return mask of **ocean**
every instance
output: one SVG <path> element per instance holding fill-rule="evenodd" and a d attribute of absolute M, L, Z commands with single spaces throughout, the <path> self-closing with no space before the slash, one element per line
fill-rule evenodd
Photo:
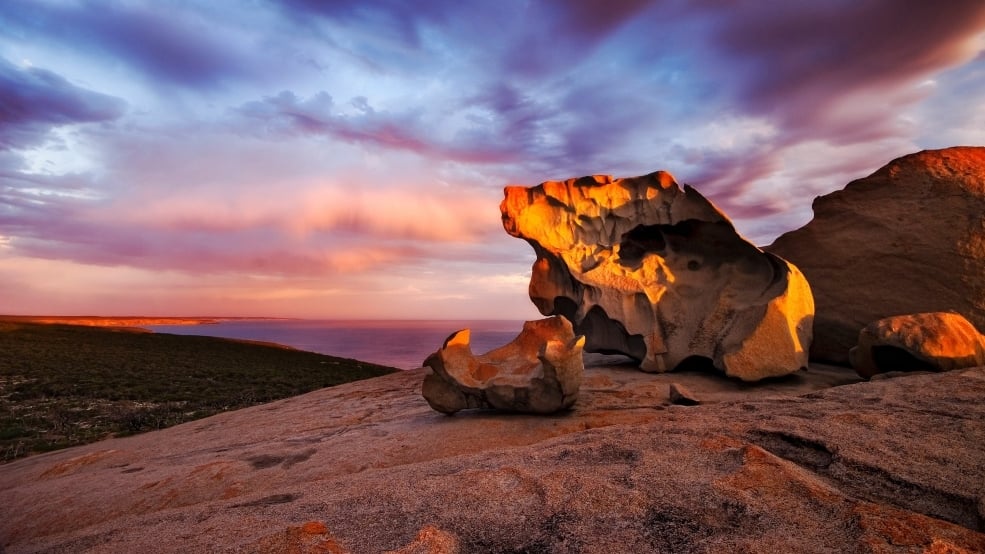
<path fill-rule="evenodd" d="M 426 357 L 438 349 L 448 336 L 461 329 L 471 328 L 472 352 L 481 354 L 508 343 L 520 333 L 523 322 L 508 320 L 479 320 L 471 321 L 449 320 L 406 321 L 390 320 L 306 320 L 258 319 L 223 321 L 214 324 L 194 325 L 153 325 L 144 327 L 155 332 L 185 335 L 199 335 L 272 342 L 304 350 L 404 369 L 421 367 Z"/>

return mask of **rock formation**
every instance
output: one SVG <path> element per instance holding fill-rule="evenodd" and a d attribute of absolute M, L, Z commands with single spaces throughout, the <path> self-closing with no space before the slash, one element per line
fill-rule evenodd
<path fill-rule="evenodd" d="M 980 329 L 985 328 L 985 147 L 957 147 L 940 150 L 928 150 L 896 159 L 869 176 L 849 183 L 844 189 L 813 200 L 814 219 L 802 228 L 782 235 L 766 250 L 797 264 L 810 282 L 816 304 L 812 357 L 841 364 L 848 361 L 848 350 L 855 344 L 859 331 L 871 321 L 900 314 L 945 311 L 959 312 Z"/>
<path fill-rule="evenodd" d="M 761 251 L 737 234 L 728 218 L 691 186 L 680 187 L 669 173 L 658 172 L 645 176 L 615 180 L 607 176 L 593 176 L 559 182 L 548 181 L 535 187 L 507 187 L 501 209 L 506 232 L 531 244 L 536 254 L 528 293 L 543 315 L 561 314 L 573 322 L 577 333 L 586 335 L 586 351 L 625 354 L 637 360 L 644 371 L 665 372 L 691 357 L 705 357 L 728 375 L 751 381 L 791 373 L 806 365 L 814 307 L 809 286 L 797 268 L 778 257 Z"/>
<path fill-rule="evenodd" d="M 897 316 L 878 320 L 864 327 L 859 334 L 857 345 L 849 351 L 850 363 L 862 377 L 871 377 L 878 373 L 893 371 L 943 371 L 985 365 L 985 339 L 968 320 L 956 313 L 944 312 L 935 312 Z"/>
<path fill-rule="evenodd" d="M 584 337 L 574 335 L 571 323 L 561 316 L 526 322 L 521 332 L 511 343 L 480 356 L 473 355 L 469 344 L 470 334 L 468 329 L 456 332 L 447 339 L 439 350 L 430 356 L 424 363 L 434 371 L 425 377 L 422 394 L 434 410 L 450 414 L 466 408 L 491 408 L 511 411 L 546 414 L 572 407 L 577 398 L 582 379 Z"/>
<path fill-rule="evenodd" d="M 701 403 L 700 399 L 689 389 L 684 386 L 677 383 L 671 383 L 669 386 L 669 399 L 671 404 L 686 406 L 695 406 Z"/>
<path fill-rule="evenodd" d="M 449 418 L 432 411 L 417 391 L 426 368 L 330 388 L 157 431 L 34 456 L 0 466 L 0 549 L 7 554 L 35 552 L 166 553 L 442 552 L 985 552 L 985 368 L 915 375 L 817 390 L 824 366 L 753 386 L 696 372 L 656 375 L 609 367 L 592 367 L 590 355 L 578 402 L 564 418 L 476 411 Z M 704 400 L 700 407 L 669 406 L 667 394 L 671 381 L 684 385 Z M 856 380 L 853 370 L 830 370 Z"/>

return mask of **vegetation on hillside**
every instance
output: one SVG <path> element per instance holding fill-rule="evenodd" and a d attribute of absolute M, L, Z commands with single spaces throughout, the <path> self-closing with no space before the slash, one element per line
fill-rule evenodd
<path fill-rule="evenodd" d="M 326 387 L 394 372 L 392 368 L 272 345 L 208 337 L 151 333 L 133 329 L 113 329 L 0 320 L 0 464 L 27 455 L 165 427 Z"/>

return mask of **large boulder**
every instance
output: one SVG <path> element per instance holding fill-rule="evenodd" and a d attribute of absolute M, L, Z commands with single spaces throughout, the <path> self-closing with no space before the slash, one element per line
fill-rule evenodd
<path fill-rule="evenodd" d="M 944 371 L 985 365 L 985 339 L 970 322 L 959 314 L 948 312 L 934 312 L 928 313 L 903 315 L 886 318 L 871 323 L 859 332 L 858 344 L 849 351 L 850 363 L 862 377 L 871 377 L 876 374 L 893 371 Z"/>
<path fill-rule="evenodd" d="M 812 358 L 846 364 L 849 350 L 855 343 L 860 330 L 872 321 L 899 314 L 947 311 L 959 312 L 981 330 L 985 325 L 985 147 L 957 147 L 940 150 L 928 150 L 896 159 L 869 176 L 849 183 L 844 189 L 813 200 L 814 219 L 802 228 L 783 235 L 765 249 L 798 265 L 810 282 L 816 304 Z"/>
<path fill-rule="evenodd" d="M 501 209 L 506 232 L 531 244 L 536 254 L 529 289 L 530 297 L 543 315 L 561 314 L 574 323 L 575 332 L 586 336 L 585 351 L 624 354 L 636 359 L 644 371 L 667 372 L 690 358 L 704 357 L 728 375 L 752 381 L 791 373 L 806 365 L 814 306 L 810 289 L 799 269 L 780 258 L 760 250 L 737 234 L 727 216 L 687 184 L 682 189 L 668 172 L 656 172 L 642 177 L 619 179 L 599 175 L 544 183 L 534 187 L 507 186 Z"/>
<path fill-rule="evenodd" d="M 470 331 L 466 329 L 452 334 L 437 352 L 428 357 L 424 364 L 433 370 L 424 380 L 422 394 L 434 410 L 450 414 L 466 408 L 490 408 L 511 411 L 547 414 L 570 408 L 576 401 L 584 370 L 583 353 L 584 337 L 574 335 L 571 323 L 560 316 L 542 320 L 526 322 L 520 334 L 508 344 L 479 356 L 473 355 L 470 345 Z"/>

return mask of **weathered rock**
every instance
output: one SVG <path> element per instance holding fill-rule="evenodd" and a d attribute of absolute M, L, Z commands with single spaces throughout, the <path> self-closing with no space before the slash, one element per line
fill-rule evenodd
<path fill-rule="evenodd" d="M 434 371 L 425 377 L 422 394 L 434 410 L 450 414 L 466 408 L 490 408 L 513 411 L 547 414 L 571 407 L 576 402 L 583 375 L 583 355 L 584 337 L 574 335 L 571 323 L 562 317 L 558 316 L 546 319 L 526 322 L 520 334 L 511 343 L 477 357 L 471 352 L 469 329 L 458 331 L 449 337 L 438 351 L 431 355 L 424 363 Z"/>
<path fill-rule="evenodd" d="M 592 367 L 590 357 L 577 406 L 564 418 L 476 411 L 449 418 L 434 412 L 416 390 L 426 370 L 420 369 L 334 387 L 153 432 L 25 458 L 0 466 L 0 549 L 9 554 L 32 552 L 283 553 L 313 551 L 377 553 L 396 549 L 483 552 L 985 552 L 985 369 L 977 368 L 817 389 L 825 372 L 857 381 L 851 369 L 820 367 L 752 386 L 699 372 L 657 376 L 619 367 Z M 685 384 L 706 402 L 694 408 L 665 407 L 669 382 Z"/>
<path fill-rule="evenodd" d="M 237 550 L 246 553 L 267 554 L 353 554 L 350 550 L 341 545 L 330 533 L 323 522 L 311 521 L 299 526 L 290 525 Z M 414 541 L 397 550 L 388 550 L 383 554 L 459 554 L 461 549 L 458 539 L 452 534 L 428 525 L 421 529 Z"/>
<path fill-rule="evenodd" d="M 461 547 L 459 539 L 452 533 L 447 532 L 430 525 L 426 525 L 418 534 L 413 542 L 398 550 L 389 551 L 385 554 L 459 554 Z"/>
<path fill-rule="evenodd" d="M 309 521 L 300 526 L 290 525 L 283 529 L 266 536 L 243 548 L 243 552 L 258 552 L 263 553 L 278 552 L 296 554 L 350 554 L 348 550 L 341 546 L 331 535 L 324 523 L 315 521 Z"/>
<path fill-rule="evenodd" d="M 669 399 L 672 404 L 690 406 L 699 405 L 700 401 L 696 395 L 686 387 L 678 383 L 671 383 L 669 386 Z"/>
<path fill-rule="evenodd" d="M 586 351 L 625 354 L 637 360 L 644 371 L 662 372 L 671 370 L 691 356 L 705 357 L 728 375 L 749 381 L 791 373 L 806 365 L 812 325 L 813 303 L 810 288 L 797 268 L 772 254 L 764 253 L 737 234 L 728 218 L 692 187 L 681 188 L 667 172 L 657 172 L 646 176 L 614 180 L 608 176 L 593 176 L 559 182 L 549 181 L 534 187 L 507 187 L 501 209 L 506 232 L 531 244 L 536 254 L 528 293 L 543 315 L 562 314 L 574 323 L 575 331 L 586 336 Z"/>
<path fill-rule="evenodd" d="M 980 329 L 985 329 L 985 152 L 985 147 L 957 147 L 940 150 L 928 150 L 896 159 L 869 176 L 850 183 L 842 190 L 814 199 L 814 219 L 804 227 L 781 236 L 766 250 L 793 262 L 803 271 L 812 287 L 816 304 L 812 358 L 846 364 L 849 350 L 855 343 L 860 330 L 871 321 L 900 314 L 945 311 L 959 312 Z"/>
<path fill-rule="evenodd" d="M 857 345 L 849 351 L 850 363 L 862 377 L 871 377 L 875 374 L 892 371 L 944 371 L 985 365 L 985 339 L 968 320 L 958 314 L 949 312 L 932 312 L 891 317 L 872 322 L 860 331 Z"/>

